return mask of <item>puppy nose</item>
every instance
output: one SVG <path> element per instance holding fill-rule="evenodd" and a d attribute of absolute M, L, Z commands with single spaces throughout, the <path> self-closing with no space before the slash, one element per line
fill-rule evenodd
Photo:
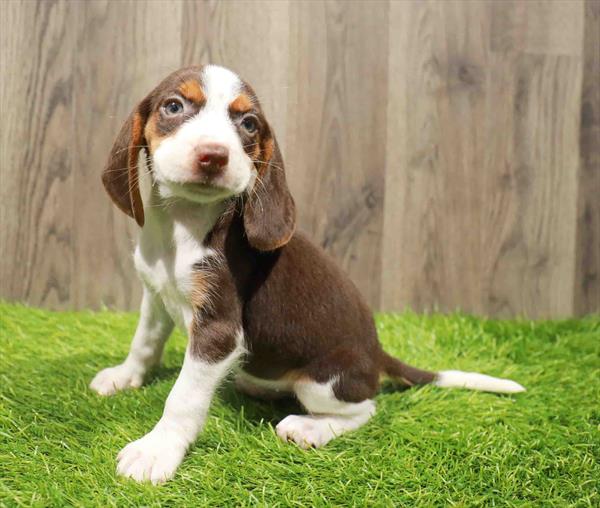
<path fill-rule="evenodd" d="M 197 158 L 199 170 L 202 172 L 213 174 L 220 173 L 227 164 L 229 155 L 227 147 L 217 143 L 204 143 L 199 148 Z"/>

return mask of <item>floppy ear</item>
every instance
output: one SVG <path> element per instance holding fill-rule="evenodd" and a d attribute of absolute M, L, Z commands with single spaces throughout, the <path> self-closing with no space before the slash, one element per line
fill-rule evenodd
<path fill-rule="evenodd" d="M 295 216 L 295 204 L 287 186 L 282 157 L 276 141 L 274 137 L 267 140 L 263 155 L 265 161 L 258 170 L 258 176 L 253 188 L 250 192 L 244 207 L 244 224 L 246 235 L 251 246 L 258 250 L 265 251 L 274 250 L 286 244 L 291 238 L 295 230 L 296 223 Z"/>
<path fill-rule="evenodd" d="M 102 175 L 102 180 L 106 190 L 115 204 L 125 213 L 136 220 L 140 227 L 144 225 L 144 212 L 138 182 L 138 157 L 140 149 L 147 144 L 143 132 L 149 113 L 149 101 L 147 97 L 135 109 L 123 125 L 114 143 L 107 163 Z"/>

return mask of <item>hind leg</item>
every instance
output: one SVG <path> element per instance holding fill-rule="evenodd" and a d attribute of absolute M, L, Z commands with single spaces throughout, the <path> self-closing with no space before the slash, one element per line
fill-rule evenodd
<path fill-rule="evenodd" d="M 293 388 L 295 395 L 309 413 L 308 415 L 289 415 L 276 426 L 278 436 L 285 441 L 293 441 L 303 448 L 321 447 L 339 435 L 357 429 L 366 423 L 375 413 L 375 402 L 371 399 L 376 393 L 378 373 L 368 366 L 357 364 L 344 370 L 344 362 L 332 371 L 329 364 L 329 379 L 324 379 L 324 366 L 317 366 L 309 371 L 309 375 L 301 378 L 294 383 Z"/>

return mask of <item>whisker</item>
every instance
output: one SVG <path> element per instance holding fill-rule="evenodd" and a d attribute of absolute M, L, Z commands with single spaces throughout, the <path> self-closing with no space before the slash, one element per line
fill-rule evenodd
<path fill-rule="evenodd" d="M 124 151 L 127 151 L 132 148 L 147 148 L 147 145 L 143 144 L 145 145 L 131 145 L 115 151 L 114 154 L 116 154 L 120 153 Z"/>

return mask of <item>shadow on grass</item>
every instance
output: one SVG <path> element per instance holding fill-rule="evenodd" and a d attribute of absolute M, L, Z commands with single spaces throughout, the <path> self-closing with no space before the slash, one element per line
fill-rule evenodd
<path fill-rule="evenodd" d="M 119 363 L 113 354 L 76 354 L 63 357 L 59 360 L 51 360 L 38 364 L 30 379 L 36 389 L 45 394 L 43 406 L 45 417 L 50 421 L 63 421 L 64 407 L 74 403 L 80 408 L 94 412 L 98 422 L 106 418 L 119 420 L 127 414 L 117 410 L 132 407 L 139 411 L 141 406 L 158 418 L 162 412 L 166 398 L 181 369 L 180 365 L 159 366 L 151 371 L 142 389 L 138 390 L 126 390 L 109 397 L 98 396 L 88 386 L 96 373 L 102 369 Z M 266 401 L 248 396 L 236 391 L 232 375 L 219 387 L 216 396 L 221 404 L 243 414 L 249 425 L 254 426 L 262 422 L 274 425 L 289 414 L 300 414 L 304 411 L 297 401 L 291 397 L 273 401 Z M 20 412 L 21 406 L 17 404 L 14 409 Z M 23 412 L 28 411 L 28 407 L 22 406 Z M 47 383 L 50 378 L 55 382 Z M 17 364 L 14 369 L 20 369 Z"/>
<path fill-rule="evenodd" d="M 270 401 L 252 397 L 240 392 L 235 388 L 233 380 L 233 373 L 219 387 L 216 395 L 223 404 L 239 412 L 243 411 L 244 416 L 252 423 L 265 422 L 274 425 L 286 416 L 293 413 L 296 414 L 305 412 L 295 398 L 291 396 L 275 400 Z M 162 381 L 172 379 L 174 382 L 180 372 L 181 366 L 160 366 L 152 371 L 148 377 L 145 386 L 150 386 Z"/>
<path fill-rule="evenodd" d="M 219 392 L 219 397 L 222 402 L 236 411 L 243 411 L 245 418 L 254 423 L 264 422 L 269 423 L 274 426 L 285 417 L 290 414 L 301 414 L 305 412 L 297 401 L 292 397 L 288 397 L 272 401 L 268 401 L 251 397 L 236 390 L 233 382 L 230 378 L 224 385 Z"/>
<path fill-rule="evenodd" d="M 126 423 L 131 411 L 138 412 L 140 422 L 145 418 L 152 420 L 158 419 L 162 413 L 167 396 L 180 371 L 181 366 L 173 364 L 171 358 L 167 366 L 163 365 L 152 370 L 143 388 L 139 390 L 127 390 L 110 397 L 101 397 L 90 390 L 88 386 L 96 373 L 103 368 L 116 364 L 119 360 L 112 354 L 94 353 L 88 354 L 78 354 L 66 356 L 60 359 L 39 362 L 31 373 L 30 380 L 43 396 L 40 409 L 49 421 L 64 422 L 74 403 L 83 414 L 90 412 L 95 421 L 119 421 Z M 270 401 L 254 398 L 237 391 L 231 375 L 219 388 L 216 396 L 220 404 L 243 416 L 237 422 L 253 427 L 265 422 L 274 426 L 289 414 L 301 414 L 306 413 L 294 397 Z M 379 393 L 385 395 L 410 391 L 411 389 L 387 379 L 382 383 Z M 18 412 L 23 411 L 25 419 L 30 407 L 16 404 L 14 410 Z M 405 399 L 402 404 L 407 405 L 413 404 L 410 399 Z M 15 365 L 14 369 L 19 369 L 19 365 Z M 25 368 L 32 366 L 29 362 Z"/>
<path fill-rule="evenodd" d="M 389 394 L 393 393 L 404 392 L 412 388 L 407 386 L 403 384 L 397 383 L 390 379 L 386 379 L 386 380 L 382 382 L 378 391 L 378 394 Z"/>

